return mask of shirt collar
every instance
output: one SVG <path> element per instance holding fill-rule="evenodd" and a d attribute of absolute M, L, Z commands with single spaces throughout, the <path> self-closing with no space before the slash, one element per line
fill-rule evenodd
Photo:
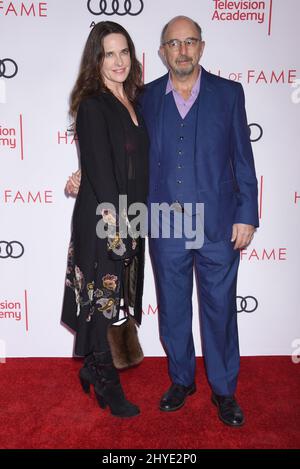
<path fill-rule="evenodd" d="M 199 92 L 200 88 L 201 72 L 201 65 L 200 67 L 199 74 L 197 79 L 191 91 L 191 96 L 197 96 Z M 178 93 L 176 89 L 174 87 L 172 82 L 170 72 L 169 75 L 165 93 L 166 95 L 170 93 L 172 91 L 176 93 Z"/>

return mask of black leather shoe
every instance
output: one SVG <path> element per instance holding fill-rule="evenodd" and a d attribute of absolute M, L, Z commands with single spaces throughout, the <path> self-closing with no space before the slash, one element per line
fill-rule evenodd
<path fill-rule="evenodd" d="M 224 396 L 213 393 L 212 396 L 212 402 L 217 406 L 218 410 L 218 415 L 221 421 L 226 424 L 230 426 L 238 427 L 244 425 L 244 417 L 243 413 L 236 400 L 234 396 Z"/>
<path fill-rule="evenodd" d="M 190 395 L 195 394 L 196 388 L 194 383 L 187 387 L 182 385 L 176 384 L 172 384 L 168 391 L 164 394 L 160 402 L 160 406 L 159 407 L 161 411 L 169 412 L 178 410 L 185 404 L 186 398 Z"/>

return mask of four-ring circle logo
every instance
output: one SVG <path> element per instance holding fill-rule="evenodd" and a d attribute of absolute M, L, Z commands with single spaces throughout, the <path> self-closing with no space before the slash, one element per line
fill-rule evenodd
<path fill-rule="evenodd" d="M 0 241 L 0 258 L 4 259 L 9 257 L 15 259 L 19 258 L 23 255 L 24 251 L 24 246 L 18 241 L 9 241 L 11 242 L 5 241 Z"/>
<path fill-rule="evenodd" d="M 262 138 L 263 134 L 263 130 L 261 126 L 259 124 L 255 123 L 248 124 L 250 136 L 250 141 L 252 142 L 256 142 L 260 140 Z"/>
<path fill-rule="evenodd" d="M 95 15 L 99 15 L 103 14 L 109 16 L 111 16 L 115 14 L 121 16 L 127 15 L 136 16 L 140 14 L 143 10 L 144 6 L 144 2 L 141 0 L 125 0 L 121 1 L 117 0 L 113 0 L 109 1 L 105 0 L 96 1 L 88 0 L 87 7 L 91 14 Z"/>
<path fill-rule="evenodd" d="M 5 59 L 0 59 L 0 77 L 8 78 L 12 78 L 16 75 L 18 71 L 18 67 L 15 61 L 9 58 L 3 58 Z"/>
<path fill-rule="evenodd" d="M 252 313 L 256 310 L 258 306 L 258 302 L 256 298 L 252 296 L 240 297 L 242 296 L 238 296 L 236 297 L 237 303 L 237 313 L 245 312 L 248 313 Z"/>

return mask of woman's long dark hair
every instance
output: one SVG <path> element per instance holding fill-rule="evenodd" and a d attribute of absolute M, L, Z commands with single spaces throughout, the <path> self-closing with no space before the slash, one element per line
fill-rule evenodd
<path fill-rule="evenodd" d="M 132 40 L 128 33 L 120 24 L 109 21 L 104 21 L 96 24 L 93 28 L 88 37 L 83 53 L 78 77 L 70 96 L 70 115 L 75 120 L 78 109 L 80 103 L 83 98 L 97 94 L 102 91 L 109 91 L 105 85 L 100 71 L 105 55 L 103 44 L 104 37 L 112 33 L 122 34 L 127 40 L 131 61 L 131 68 L 128 76 L 124 83 L 124 90 L 129 100 L 133 102 L 143 85 L 142 80 L 142 66 L 136 57 L 135 48 Z"/>

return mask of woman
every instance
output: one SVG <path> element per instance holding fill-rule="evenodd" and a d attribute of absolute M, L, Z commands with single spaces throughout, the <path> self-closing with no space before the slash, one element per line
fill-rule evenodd
<path fill-rule="evenodd" d="M 107 21 L 98 23 L 91 32 L 86 42 L 78 78 L 71 95 L 70 113 L 76 123 L 75 128 L 79 142 L 81 166 L 81 182 L 74 210 L 72 235 L 69 251 L 62 321 L 76 332 L 75 353 L 86 358 L 79 375 L 83 389 L 87 393 L 92 383 L 95 387 L 95 392 L 100 408 L 108 405 L 113 415 L 121 417 L 130 417 L 138 414 L 140 409 L 125 398 L 117 370 L 113 364 L 111 350 L 115 331 L 122 329 L 123 336 L 129 333 L 132 327 L 128 318 L 132 314 L 137 323 L 141 323 L 144 258 L 144 239 L 131 231 L 127 237 L 123 227 L 131 227 L 126 208 L 119 211 L 119 195 L 127 196 L 128 207 L 135 202 L 146 203 L 148 183 L 148 140 L 144 125 L 135 105 L 136 96 L 142 87 L 141 66 L 136 58 L 134 45 L 126 30 L 119 24 Z M 105 230 L 105 238 L 99 231 L 99 220 Z"/>

